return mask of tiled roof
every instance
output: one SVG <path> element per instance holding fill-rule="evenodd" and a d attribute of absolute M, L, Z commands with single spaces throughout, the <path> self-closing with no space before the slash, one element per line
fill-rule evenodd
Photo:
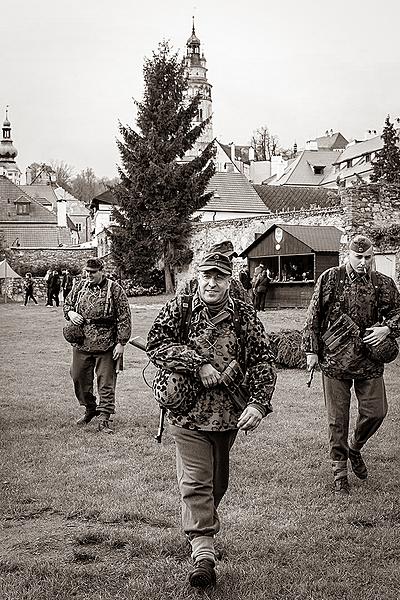
<path fill-rule="evenodd" d="M 291 185 L 314 186 L 318 186 L 331 169 L 333 163 L 338 159 L 338 152 L 326 150 L 303 150 L 300 154 L 287 168 L 282 176 L 276 181 L 276 185 Z M 323 174 L 319 175 L 314 174 L 313 165 L 317 166 L 324 165 L 325 169 Z"/>
<path fill-rule="evenodd" d="M 340 240 L 343 234 L 340 230 L 333 226 L 313 226 L 291 225 L 275 224 L 270 227 L 249 246 L 243 252 L 241 256 L 246 256 L 251 249 L 259 244 L 261 240 L 268 236 L 271 231 L 278 227 L 308 246 L 313 252 L 339 252 Z"/>
<path fill-rule="evenodd" d="M 35 247 L 43 247 L 47 248 L 58 247 L 60 244 L 71 245 L 71 240 L 69 231 L 66 227 L 61 228 L 50 224 L 41 224 L 33 223 L 30 225 L 26 223 L 22 224 L 7 223 L 1 224 L 1 228 L 4 233 L 6 246 Z M 16 239 L 19 242 L 16 244 Z"/>
<path fill-rule="evenodd" d="M 105 204 L 116 205 L 117 201 L 115 197 L 111 191 L 107 190 L 93 198 L 91 202 L 91 207 L 97 207 L 101 203 Z"/>
<path fill-rule="evenodd" d="M 29 196 L 23 191 L 22 187 L 16 185 L 4 176 L 0 176 L 0 223 L 6 222 L 29 223 L 40 223 L 57 224 L 57 217 L 43 206 L 38 200 Z M 29 215 L 17 215 L 15 201 L 22 196 L 27 198 L 30 203 Z"/>
<path fill-rule="evenodd" d="M 247 179 L 242 173 L 227 173 L 216 173 L 211 179 L 207 187 L 206 192 L 214 192 L 214 196 L 201 211 L 206 211 L 256 213 L 265 213 L 269 212 L 257 193 Z"/>
<path fill-rule="evenodd" d="M 336 150 L 344 149 L 348 143 L 348 142 L 340 132 L 338 132 L 331 135 L 322 136 L 316 138 L 317 145 L 319 149 L 323 149 Z"/>
<path fill-rule="evenodd" d="M 383 145 L 383 141 L 380 135 L 367 140 L 354 143 L 347 147 L 337 158 L 334 164 L 338 164 L 343 162 L 363 155 L 372 153 L 382 149 Z"/>
<path fill-rule="evenodd" d="M 269 211 L 274 212 L 292 211 L 317 207 L 324 208 L 334 206 L 340 205 L 340 199 L 329 190 L 324 188 L 316 187 L 284 186 L 256 185 L 252 185 L 262 200 Z"/>
<path fill-rule="evenodd" d="M 34 184 L 30 185 L 24 185 L 18 186 L 26 193 L 32 198 L 33 198 L 44 204 L 55 206 L 57 201 L 57 197 L 52 186 L 49 185 Z"/>

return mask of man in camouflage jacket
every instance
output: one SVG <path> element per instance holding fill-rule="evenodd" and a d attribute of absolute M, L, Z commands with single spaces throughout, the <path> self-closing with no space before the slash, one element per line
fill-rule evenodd
<path fill-rule="evenodd" d="M 129 340 L 131 332 L 131 314 L 127 296 L 119 284 L 106 278 L 103 272 L 103 264 L 100 259 L 92 258 L 87 260 L 86 270 L 87 278 L 77 283 L 67 297 L 63 307 L 65 318 L 81 328 L 83 332 L 83 339 L 73 344 L 73 352 L 71 372 L 75 393 L 80 405 L 85 406 L 85 414 L 78 421 L 78 425 L 87 425 L 95 416 L 100 415 L 98 429 L 103 433 L 113 433 L 109 417 L 115 413 L 115 392 L 117 373 L 123 357 L 124 347 Z M 99 401 L 98 406 L 93 391 L 94 372 L 96 372 Z"/>
<path fill-rule="evenodd" d="M 384 364 L 368 355 L 368 346 L 375 348 L 390 335 L 396 338 L 400 333 L 400 296 L 393 279 L 379 272 L 375 272 L 376 290 L 371 277 L 373 254 L 372 242 L 364 236 L 358 235 L 349 243 L 349 257 L 345 267 L 336 267 L 326 270 L 318 280 L 308 310 L 305 328 L 303 334 L 303 343 L 307 356 L 307 364 L 309 371 L 319 364 L 322 372 L 323 388 L 328 417 L 330 452 L 333 469 L 336 494 L 347 495 L 349 491 L 347 464 L 348 458 L 356 477 L 367 479 L 367 469 L 360 452 L 366 442 L 380 427 L 387 412 L 387 402 L 383 376 Z M 354 337 L 354 343 L 346 343 L 331 350 L 324 342 L 322 337 L 330 325 L 342 315 L 348 315 L 359 330 L 360 335 Z M 348 441 L 351 388 L 353 384 L 358 403 L 358 416 L 352 436 Z M 343 287 L 341 292 L 338 288 L 339 274 L 343 273 Z M 374 326 L 378 320 L 380 326 Z"/>
<path fill-rule="evenodd" d="M 168 411 L 169 428 L 176 443 L 177 474 L 182 503 L 182 522 L 184 531 L 191 543 L 194 567 L 188 579 L 193 587 L 204 587 L 215 583 L 215 560 L 214 537 L 221 528 L 217 508 L 227 489 L 229 473 L 229 453 L 239 430 L 248 431 L 254 430 L 272 409 L 270 402 L 274 389 L 276 376 L 269 344 L 265 331 L 252 306 L 229 296 L 229 288 L 232 266 L 230 258 L 223 253 L 214 252 L 205 256 L 199 266 L 198 289 L 193 297 L 192 312 L 186 340 L 182 340 L 182 297 L 178 296 L 167 303 L 156 319 L 148 335 L 147 352 L 152 362 L 158 367 L 191 376 L 195 384 L 189 400 L 191 408 L 182 412 Z M 249 392 L 248 405 L 243 411 L 237 408 L 220 381 L 221 373 L 235 359 L 240 362 L 240 356 L 244 356 L 241 367 L 246 376 Z M 241 333 L 238 340 L 237 327 L 234 323 L 234 314 L 239 314 Z"/>

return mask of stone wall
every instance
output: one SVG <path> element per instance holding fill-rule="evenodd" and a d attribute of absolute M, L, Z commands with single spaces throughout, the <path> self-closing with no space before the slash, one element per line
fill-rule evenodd
<path fill-rule="evenodd" d="M 277 213 L 256 217 L 201 223 L 196 223 L 193 232 L 190 245 L 194 253 L 194 260 L 185 268 L 178 269 L 175 274 L 177 291 L 181 290 L 189 279 L 195 276 L 198 261 L 204 252 L 214 244 L 223 240 L 231 240 L 238 255 L 256 239 L 256 234 L 264 233 L 269 227 L 275 224 L 300 225 L 331 225 L 343 230 L 343 211 L 341 207 L 319 209 Z M 245 261 L 237 257 L 234 261 L 234 274 L 238 272 Z"/>
<path fill-rule="evenodd" d="M 23 277 L 27 272 L 31 272 L 35 276 L 44 276 L 48 269 L 57 269 L 61 271 L 67 268 L 71 273 L 76 274 L 81 272 L 88 258 L 96 255 L 96 248 L 62 248 L 57 247 L 53 248 L 10 248 L 6 250 L 6 258 L 11 267 L 19 274 Z"/>

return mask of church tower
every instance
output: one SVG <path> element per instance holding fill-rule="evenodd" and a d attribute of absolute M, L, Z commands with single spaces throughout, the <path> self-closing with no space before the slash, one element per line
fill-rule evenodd
<path fill-rule="evenodd" d="M 200 93 L 201 99 L 194 124 L 198 125 L 212 114 L 211 84 L 207 81 L 207 72 L 206 61 L 204 53 L 200 54 L 200 40 L 196 37 L 194 22 L 194 16 L 193 18 L 192 33 L 186 44 L 187 48 L 187 52 L 184 61 L 188 78 L 188 93 L 190 98 Z M 212 123 L 210 122 L 196 142 L 194 147 L 187 153 L 198 155 L 213 139 L 213 134 Z"/>
<path fill-rule="evenodd" d="M 3 123 L 2 132 L 2 138 L 0 146 L 0 175 L 4 175 L 14 183 L 19 186 L 21 177 L 21 172 L 16 163 L 15 159 L 18 154 L 17 150 L 14 146 L 11 137 L 11 124 L 8 118 L 8 105 L 6 109 L 5 119 Z"/>

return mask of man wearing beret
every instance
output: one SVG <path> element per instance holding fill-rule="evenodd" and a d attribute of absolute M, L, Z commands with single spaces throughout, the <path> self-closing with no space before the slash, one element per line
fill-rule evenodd
<path fill-rule="evenodd" d="M 98 430 L 103 433 L 113 433 L 111 418 L 115 411 L 115 390 L 117 377 L 126 344 L 129 340 L 131 332 L 131 314 L 128 299 L 122 287 L 116 282 L 106 278 L 103 272 L 103 262 L 97 258 L 89 258 L 86 264 L 86 278 L 75 285 L 65 301 L 63 309 L 65 318 L 76 326 L 80 326 L 82 333 L 82 339 L 71 341 L 73 348 L 71 374 L 78 403 L 85 407 L 85 414 L 76 422 L 80 426 L 86 426 L 94 417 L 99 416 Z M 97 376 L 98 404 L 93 393 L 94 372 Z"/>
<path fill-rule="evenodd" d="M 193 384 L 186 392 L 186 407 L 167 410 L 169 429 L 175 441 L 178 485 L 181 497 L 183 529 L 191 545 L 191 555 L 195 565 L 188 576 L 192 587 L 204 588 L 215 583 L 215 554 L 214 537 L 221 527 L 217 508 L 228 487 L 229 469 L 229 453 L 239 430 L 247 432 L 255 430 L 263 418 L 272 411 L 271 402 L 276 376 L 268 338 L 252 306 L 238 299 L 232 299 L 229 292 L 232 272 L 231 258 L 225 253 L 213 250 L 205 255 L 198 268 L 198 287 L 192 298 L 192 311 L 185 338 L 182 333 L 182 309 L 185 296 L 177 296 L 166 304 L 157 317 L 148 335 L 147 352 L 150 359 L 160 369 L 185 375 Z M 235 360 L 239 364 L 248 387 L 243 408 L 238 408 L 221 381 L 222 374 Z"/>
<path fill-rule="evenodd" d="M 396 337 L 400 335 L 400 296 L 394 281 L 389 277 L 372 269 L 373 259 L 373 246 L 371 240 L 362 235 L 356 235 L 350 242 L 348 250 L 348 260 L 345 265 L 328 269 L 318 279 L 308 310 L 303 337 L 303 342 L 307 357 L 307 366 L 310 371 L 318 364 L 321 368 L 324 394 L 328 417 L 330 455 L 332 462 L 335 492 L 339 495 L 349 495 L 349 487 L 347 466 L 349 458 L 351 469 L 359 479 L 364 480 L 368 477 L 367 467 L 360 452 L 367 441 L 380 427 L 387 412 L 387 402 L 383 377 L 384 365 L 379 349 L 388 336 Z M 358 402 L 358 415 L 353 432 L 349 439 L 349 419 L 351 391 L 352 386 Z"/>

